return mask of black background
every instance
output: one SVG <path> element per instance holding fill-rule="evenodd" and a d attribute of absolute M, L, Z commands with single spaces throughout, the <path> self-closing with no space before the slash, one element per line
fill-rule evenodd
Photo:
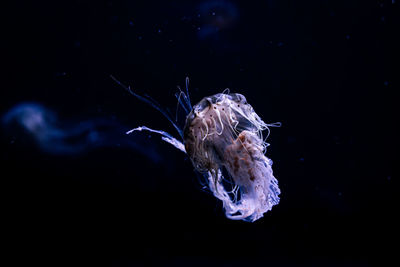
<path fill-rule="evenodd" d="M 282 122 L 282 128 L 272 128 L 267 154 L 274 162 L 273 168 L 281 189 L 281 203 L 254 223 L 227 220 L 224 216 L 221 203 L 203 189 L 186 155 L 155 137 L 137 139 L 154 152 L 158 160 L 147 158 L 141 150 L 119 145 L 118 135 L 102 146 L 74 155 L 54 155 L 42 152 L 27 136 L 11 134 L 3 130 L 1 136 L 3 215 L 6 252 L 16 264 L 22 261 L 60 266 L 90 265 L 119 266 L 154 265 L 189 266 L 298 266 L 371 266 L 389 260 L 396 245 L 390 245 L 396 225 L 394 217 L 399 209 L 394 203 L 397 190 L 394 177 L 397 142 L 395 107 L 396 78 L 394 53 L 398 48 L 398 1 L 309 1 L 279 0 L 257 1 L 16 1 L 6 12 L 2 42 L 7 45 L 3 51 L 4 76 L 1 94 L 1 115 L 20 102 L 37 102 L 56 112 L 60 120 L 71 123 L 98 118 L 117 122 L 123 139 L 125 130 L 141 125 L 176 133 L 161 114 L 127 93 L 109 77 L 113 75 L 141 94 L 148 94 L 173 111 L 176 106 L 176 85 L 184 86 L 185 76 L 190 78 L 190 94 L 193 105 L 205 96 L 221 92 L 226 88 L 243 94 L 265 122 Z"/>

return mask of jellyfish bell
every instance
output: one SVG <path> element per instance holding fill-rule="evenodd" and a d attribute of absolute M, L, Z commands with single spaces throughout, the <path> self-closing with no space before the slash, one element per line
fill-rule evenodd
<path fill-rule="evenodd" d="M 177 122 L 172 119 L 171 115 L 150 97 L 143 97 L 133 92 L 130 87 L 124 86 L 112 76 L 117 83 L 121 85 L 133 95 L 139 99 L 147 103 L 160 112 L 170 121 L 181 137 L 181 141 L 164 131 L 156 130 L 143 126 L 135 128 L 127 132 L 128 135 L 133 132 L 145 130 L 162 135 L 162 139 L 188 155 L 192 162 L 195 169 L 201 173 L 206 178 L 206 182 L 213 195 L 222 201 L 226 217 L 230 219 L 248 221 L 252 222 L 260 218 L 275 205 L 279 203 L 280 188 L 271 168 L 272 161 L 265 156 L 266 149 L 269 144 L 264 141 L 269 136 L 269 127 L 279 127 L 280 123 L 266 124 L 257 114 L 243 95 L 235 93 L 229 93 L 229 90 L 204 98 L 197 104 L 192 107 L 189 98 L 188 89 L 188 79 L 186 79 L 186 94 L 181 90 L 176 96 L 181 107 L 187 114 L 184 129 L 179 128 Z M 267 129 L 267 135 L 264 139 L 262 132 Z"/>

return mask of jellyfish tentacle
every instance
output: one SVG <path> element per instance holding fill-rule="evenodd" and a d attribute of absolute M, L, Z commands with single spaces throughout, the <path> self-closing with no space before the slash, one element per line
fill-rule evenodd
<path fill-rule="evenodd" d="M 153 99 L 150 96 L 146 95 L 144 97 L 137 94 L 128 86 L 125 85 L 115 78 L 114 76 L 110 75 L 111 79 L 113 80 L 119 85 L 131 94 L 143 102 L 147 103 L 155 109 L 159 111 L 163 116 L 167 118 L 167 119 L 173 126 L 181 137 L 182 139 L 183 137 L 183 133 L 182 131 L 171 118 L 167 111 L 161 108 L 161 106 Z"/>
<path fill-rule="evenodd" d="M 178 101 L 177 104 L 175 116 L 175 121 L 179 120 L 178 119 L 178 114 L 179 106 L 182 107 L 182 108 L 185 112 L 185 114 L 188 114 L 189 112 L 187 108 L 185 106 L 181 99 L 181 96 L 184 95 L 184 92 L 181 91 L 179 87 L 178 87 L 180 91 L 180 92 L 175 94 L 176 97 Z"/>
<path fill-rule="evenodd" d="M 130 134 L 134 132 L 135 131 L 143 131 L 143 130 L 155 133 L 162 135 L 162 140 L 169 143 L 178 149 L 185 153 L 186 153 L 185 147 L 184 147 L 183 143 L 173 137 L 173 136 L 166 132 L 161 130 L 155 130 L 145 126 L 141 126 L 130 130 L 126 132 L 126 134 Z"/>
<path fill-rule="evenodd" d="M 187 104 L 189 108 L 189 110 L 192 110 L 192 106 L 190 101 L 189 90 L 189 77 L 186 77 L 185 82 L 186 92 L 185 99 Z"/>

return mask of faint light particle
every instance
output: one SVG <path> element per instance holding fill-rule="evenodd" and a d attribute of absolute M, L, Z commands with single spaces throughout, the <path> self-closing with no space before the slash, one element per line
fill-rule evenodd
<path fill-rule="evenodd" d="M 57 77 L 63 77 L 67 75 L 67 73 L 65 72 L 56 72 L 55 75 Z"/>

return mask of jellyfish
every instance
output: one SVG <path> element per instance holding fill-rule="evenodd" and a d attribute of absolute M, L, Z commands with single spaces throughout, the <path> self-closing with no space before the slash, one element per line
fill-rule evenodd
<path fill-rule="evenodd" d="M 15 141 L 15 139 L 30 141 L 42 152 L 53 155 L 78 155 L 94 149 L 112 147 L 126 147 L 137 151 L 141 153 L 155 163 L 161 162 L 161 157 L 157 151 L 155 145 L 146 143 L 144 137 L 139 137 L 134 140 L 122 134 L 126 127 L 113 119 L 98 117 L 80 121 L 70 120 L 66 121 L 58 116 L 55 111 L 37 102 L 24 102 L 15 105 L 7 111 L 4 115 L 0 116 L 0 128 Z"/>
<path fill-rule="evenodd" d="M 230 93 L 228 88 L 221 93 L 203 98 L 200 102 L 192 107 L 190 102 L 188 88 L 189 81 L 186 77 L 186 93 L 178 87 L 179 91 L 176 95 L 179 105 L 187 114 L 184 126 L 182 130 L 168 113 L 154 100 L 148 96 L 141 96 L 112 77 L 118 83 L 139 99 L 149 104 L 163 114 L 172 124 L 179 134 L 181 141 L 164 131 L 156 130 L 143 126 L 132 129 L 127 134 L 143 130 L 153 132 L 161 135 L 163 140 L 171 144 L 184 153 L 189 157 L 196 171 L 200 172 L 205 178 L 205 184 L 217 199 L 221 200 L 226 217 L 233 220 L 240 220 L 254 222 L 260 218 L 275 205 L 279 203 L 279 196 L 280 192 L 277 179 L 273 176 L 272 162 L 265 154 L 269 145 L 266 140 L 270 132 L 269 127 L 280 127 L 280 123 L 266 124 L 247 102 L 244 95 L 237 93 Z M 263 138 L 263 131 L 267 130 L 267 136 Z"/>

